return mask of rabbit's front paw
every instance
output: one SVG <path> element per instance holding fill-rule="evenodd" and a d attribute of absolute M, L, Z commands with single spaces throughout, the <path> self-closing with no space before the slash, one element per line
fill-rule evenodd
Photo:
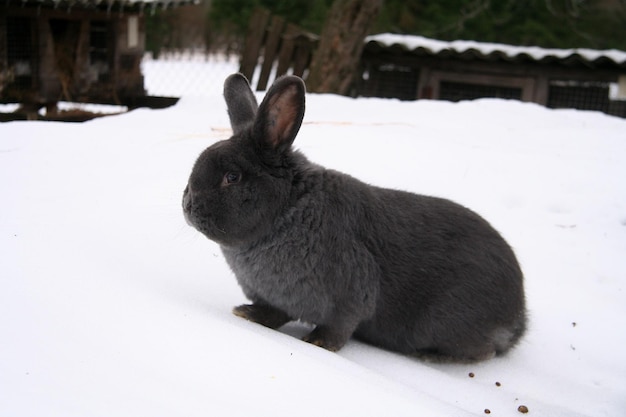
<path fill-rule="evenodd" d="M 346 343 L 350 336 L 350 334 L 345 335 L 345 332 L 337 331 L 337 329 L 333 329 L 326 326 L 317 326 L 313 331 L 303 338 L 304 341 L 323 348 L 332 352 L 335 352 L 341 349 Z"/>
<path fill-rule="evenodd" d="M 277 329 L 291 320 L 289 316 L 284 312 L 268 305 L 251 304 L 249 305 L 241 305 L 233 309 L 233 314 L 237 316 L 273 329 Z"/>

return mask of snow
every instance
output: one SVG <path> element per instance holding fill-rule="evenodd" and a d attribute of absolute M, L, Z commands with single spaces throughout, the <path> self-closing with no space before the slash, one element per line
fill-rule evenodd
<path fill-rule="evenodd" d="M 470 50 L 477 51 L 484 55 L 495 53 L 501 53 L 510 59 L 522 55 L 528 55 L 537 61 L 547 57 L 567 58 L 573 55 L 579 55 L 590 62 L 600 58 L 605 57 L 620 65 L 626 63 L 626 52 L 613 49 L 607 50 L 596 50 L 584 48 L 563 49 L 545 48 L 534 46 L 519 46 L 496 43 L 482 42 L 467 40 L 443 41 L 415 35 L 406 35 L 387 33 L 368 36 L 365 41 L 374 41 L 385 46 L 390 46 L 396 44 L 401 45 L 410 50 L 418 48 L 424 48 L 435 54 L 445 50 L 450 50 L 460 53 Z"/>
<path fill-rule="evenodd" d="M 519 416 L 518 405 L 528 406 L 530 416 L 621 416 L 626 406 L 626 305 L 623 300 L 626 275 L 626 120 L 594 112 L 547 109 L 534 104 L 492 99 L 455 103 L 425 100 L 413 102 L 378 99 L 352 99 L 328 95 L 308 95 L 305 122 L 295 144 L 314 161 L 378 185 L 451 198 L 479 212 L 499 229 L 515 250 L 524 270 L 530 320 L 529 332 L 509 355 L 478 364 L 432 364 L 353 341 L 336 354 L 299 341 L 309 327 L 295 323 L 275 332 L 231 315 L 230 310 L 245 300 L 216 245 L 185 224 L 181 210 L 181 195 L 196 156 L 207 146 L 230 135 L 225 106 L 217 88 L 187 92 L 175 107 L 161 110 L 140 109 L 79 124 L 21 121 L 0 124 L 0 315 L 0 416 L 172 416 L 243 415 L 482 416 L 488 408 L 494 416 Z"/>

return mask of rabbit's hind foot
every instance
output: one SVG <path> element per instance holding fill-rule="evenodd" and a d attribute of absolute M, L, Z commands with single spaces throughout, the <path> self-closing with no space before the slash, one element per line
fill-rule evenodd
<path fill-rule="evenodd" d="M 256 304 L 247 304 L 245 305 L 241 305 L 233 309 L 233 314 L 249 321 L 257 323 L 272 329 L 276 329 L 291 321 L 291 318 L 283 311 L 268 305 Z"/>
<path fill-rule="evenodd" d="M 327 326 L 318 325 L 313 331 L 303 338 L 303 341 L 323 348 L 331 352 L 335 352 L 341 349 L 347 342 L 351 335 L 350 333 L 338 331 Z"/>

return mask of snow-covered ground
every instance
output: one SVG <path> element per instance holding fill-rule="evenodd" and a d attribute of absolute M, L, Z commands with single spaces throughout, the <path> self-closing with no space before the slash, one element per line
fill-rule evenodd
<path fill-rule="evenodd" d="M 307 327 L 295 324 L 274 332 L 231 315 L 231 307 L 246 302 L 216 245 L 185 224 L 180 207 L 181 195 L 196 156 L 208 145 L 230 134 L 225 106 L 219 93 L 224 74 L 211 72 L 214 85 L 187 91 L 177 106 L 162 110 L 140 109 L 79 124 L 48 122 L 9 122 L 0 127 L 0 416 L 455 416 L 474 415 L 519 416 L 518 407 L 525 404 L 531 416 L 623 416 L 626 409 L 626 302 L 626 120 L 591 112 L 546 109 L 533 104 L 490 99 L 459 103 L 346 98 L 328 95 L 308 95 L 305 122 L 295 144 L 314 161 L 379 185 L 450 198 L 476 210 L 498 228 L 516 251 L 525 273 L 531 327 L 519 347 L 506 356 L 477 364 L 432 364 L 353 341 L 336 354 L 299 341 Z"/>

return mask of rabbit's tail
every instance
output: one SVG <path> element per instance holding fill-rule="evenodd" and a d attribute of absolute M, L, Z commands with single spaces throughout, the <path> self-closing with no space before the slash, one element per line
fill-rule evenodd
<path fill-rule="evenodd" d="M 503 355 L 518 343 L 520 339 L 526 331 L 527 323 L 526 313 L 522 311 L 513 326 L 510 326 L 506 328 L 497 328 L 492 334 L 492 339 L 496 354 L 499 355 Z"/>
<path fill-rule="evenodd" d="M 526 329 L 526 318 L 523 314 L 513 326 L 505 327 L 500 327 L 494 330 L 488 340 L 482 346 L 460 346 L 456 343 L 454 347 L 446 347 L 430 349 L 421 349 L 413 352 L 412 356 L 424 361 L 434 363 L 474 363 L 490 359 L 496 356 L 504 355 L 517 344 L 524 333 Z"/>

